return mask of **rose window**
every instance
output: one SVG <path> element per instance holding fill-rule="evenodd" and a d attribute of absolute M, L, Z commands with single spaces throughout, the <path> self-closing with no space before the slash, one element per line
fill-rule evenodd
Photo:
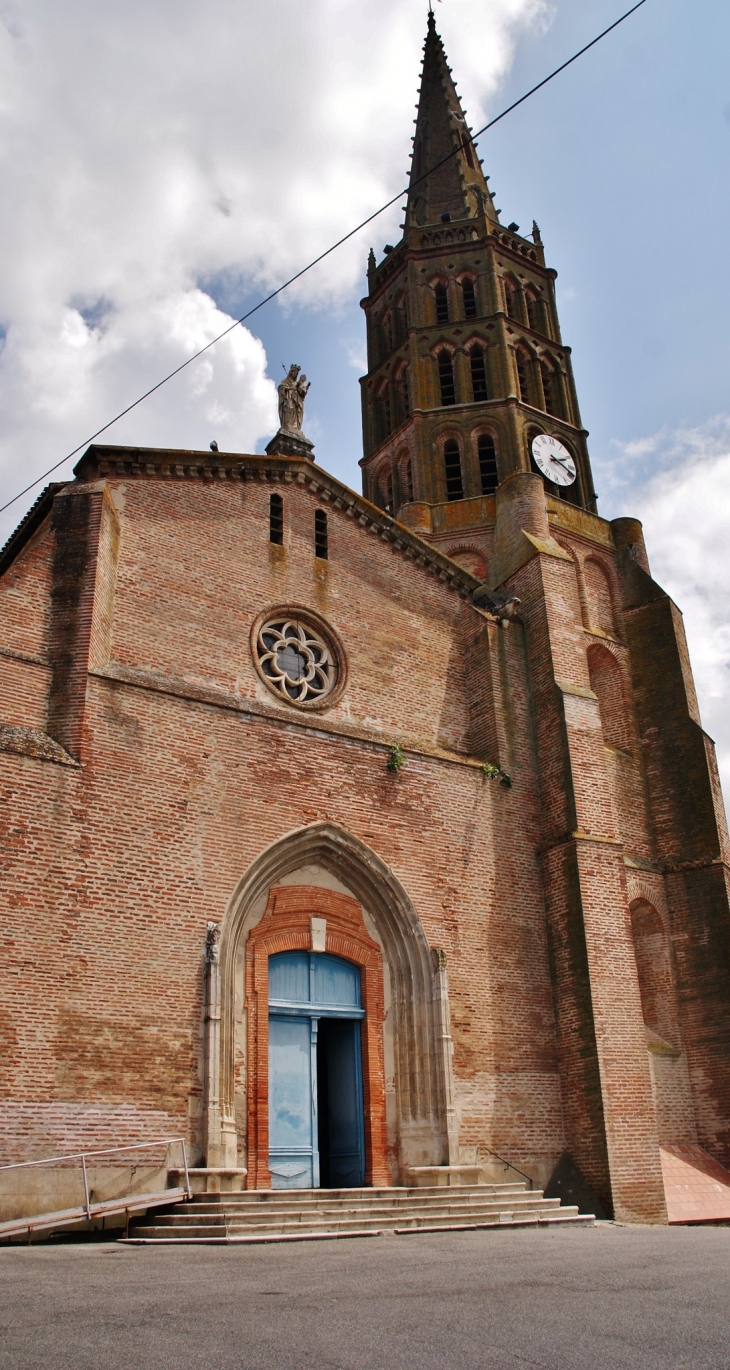
<path fill-rule="evenodd" d="M 312 705 L 324 700 L 332 691 L 337 681 L 337 668 L 334 654 L 324 638 L 307 623 L 299 619 L 269 619 L 259 629 L 256 641 L 256 654 L 258 667 L 270 689 L 282 699 L 298 704 Z"/>

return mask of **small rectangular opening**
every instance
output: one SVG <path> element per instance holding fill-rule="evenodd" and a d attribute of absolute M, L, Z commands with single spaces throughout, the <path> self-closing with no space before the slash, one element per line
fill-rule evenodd
<path fill-rule="evenodd" d="M 319 509 L 315 511 L 315 556 L 322 559 L 328 559 L 328 536 L 327 515 L 325 511 Z"/>
<path fill-rule="evenodd" d="M 283 545 L 283 531 L 284 525 L 283 504 L 283 500 L 281 496 L 273 493 L 270 497 L 269 524 L 269 538 L 270 542 L 276 545 Z"/>

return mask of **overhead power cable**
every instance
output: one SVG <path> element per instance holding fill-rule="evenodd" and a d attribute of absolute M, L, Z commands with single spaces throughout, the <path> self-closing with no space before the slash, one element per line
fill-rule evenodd
<path fill-rule="evenodd" d="M 166 375 L 12 498 L 0 507 L 2 513 L 111 427 L 208 351 L 229 334 L 339 248 L 457 154 L 460 149 L 456 147 L 409 185 L 404 188 L 283 283 L 271 292 L 214 338 Z M 638 0 L 635 4 L 610 25 L 534 86 L 487 123 L 471 136 L 474 142 L 552 80 L 609 34 L 647 2 Z"/>

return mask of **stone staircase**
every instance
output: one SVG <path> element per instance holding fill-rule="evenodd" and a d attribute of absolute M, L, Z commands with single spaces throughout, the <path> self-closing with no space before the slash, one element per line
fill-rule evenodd
<path fill-rule="evenodd" d="M 592 1225 L 595 1217 L 578 1213 L 577 1207 L 561 1206 L 559 1199 L 545 1199 L 541 1191 L 529 1190 L 523 1182 L 424 1188 L 370 1188 L 339 1190 L 269 1190 L 195 1195 L 188 1201 L 171 1205 L 168 1211 L 156 1211 L 153 1217 L 136 1221 L 129 1231 L 128 1242 L 222 1243 L 241 1242 L 248 1243 L 378 1235 L 387 1231 L 399 1236 L 419 1232 L 569 1224 Z"/>

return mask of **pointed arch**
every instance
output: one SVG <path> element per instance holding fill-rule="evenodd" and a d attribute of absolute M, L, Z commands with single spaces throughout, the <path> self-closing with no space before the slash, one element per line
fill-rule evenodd
<path fill-rule="evenodd" d="M 663 920 L 656 908 L 644 898 L 632 900 L 630 907 L 632 932 L 644 1022 L 647 1027 L 670 1045 L 677 1046 L 679 1038 L 675 992 L 667 936 Z"/>
<path fill-rule="evenodd" d="M 437 280 L 433 286 L 435 306 L 436 323 L 449 322 L 450 315 L 447 284 L 443 281 Z"/>
<path fill-rule="evenodd" d="M 532 373 L 535 362 L 533 355 L 524 343 L 518 343 L 515 348 L 515 358 L 518 383 L 519 398 L 523 403 L 535 406 L 535 391 L 534 378 Z"/>
<path fill-rule="evenodd" d="M 468 347 L 467 354 L 469 359 L 473 401 L 476 403 L 490 399 L 488 384 L 486 348 L 481 342 L 475 341 Z"/>
<path fill-rule="evenodd" d="M 466 569 L 481 582 L 485 582 L 487 578 L 487 563 L 486 556 L 483 550 L 474 544 L 462 543 L 448 549 L 445 554 L 452 560 Z"/>
<path fill-rule="evenodd" d="M 443 456 L 447 501 L 461 500 L 464 496 L 461 450 L 458 438 L 448 438 L 443 444 Z"/>
<path fill-rule="evenodd" d="M 559 382 L 556 373 L 556 364 L 550 356 L 546 355 L 540 359 L 540 366 L 545 404 L 545 411 L 555 417 L 563 417 Z"/>
<path fill-rule="evenodd" d="M 588 616 L 588 626 L 605 633 L 612 637 L 616 637 L 616 624 L 613 593 L 609 573 L 603 564 L 596 557 L 587 557 L 583 568 Z"/>
<path fill-rule="evenodd" d="M 512 275 L 505 275 L 503 278 L 503 285 L 505 300 L 505 307 L 507 315 L 514 320 L 521 323 L 522 319 L 520 307 L 520 292 L 517 280 Z"/>
<path fill-rule="evenodd" d="M 601 644 L 593 644 L 588 648 L 587 657 L 591 688 L 597 698 L 604 742 L 607 746 L 629 751 L 629 735 L 625 694 L 621 667 L 612 652 Z"/>
<path fill-rule="evenodd" d="M 460 277 L 459 283 L 461 288 L 464 319 L 476 318 L 478 314 L 478 305 L 476 293 L 476 279 L 472 275 L 466 275 Z"/>
<path fill-rule="evenodd" d="M 446 347 L 442 346 L 436 357 L 438 371 L 441 405 L 445 407 L 455 404 L 457 401 L 452 352 Z"/>
<path fill-rule="evenodd" d="M 390 867 L 357 837 L 330 821 L 322 821 L 285 833 L 262 852 L 243 875 L 231 897 L 221 925 L 220 956 L 221 978 L 221 1039 L 220 1094 L 223 1118 L 234 1118 L 236 1026 L 236 968 L 250 931 L 259 920 L 270 888 L 292 872 L 308 865 L 318 865 L 343 883 L 362 906 L 379 936 L 390 981 L 395 1104 L 401 1158 L 406 1164 L 419 1162 L 408 1158 L 409 1139 L 421 1164 L 441 1164 L 448 1147 L 445 1105 L 447 1086 L 439 1052 L 432 955 L 415 907 Z"/>
<path fill-rule="evenodd" d="M 541 292 L 535 286 L 529 285 L 525 287 L 525 296 L 529 325 L 535 331 L 544 334 L 545 332 L 543 313 L 543 298 Z"/>

